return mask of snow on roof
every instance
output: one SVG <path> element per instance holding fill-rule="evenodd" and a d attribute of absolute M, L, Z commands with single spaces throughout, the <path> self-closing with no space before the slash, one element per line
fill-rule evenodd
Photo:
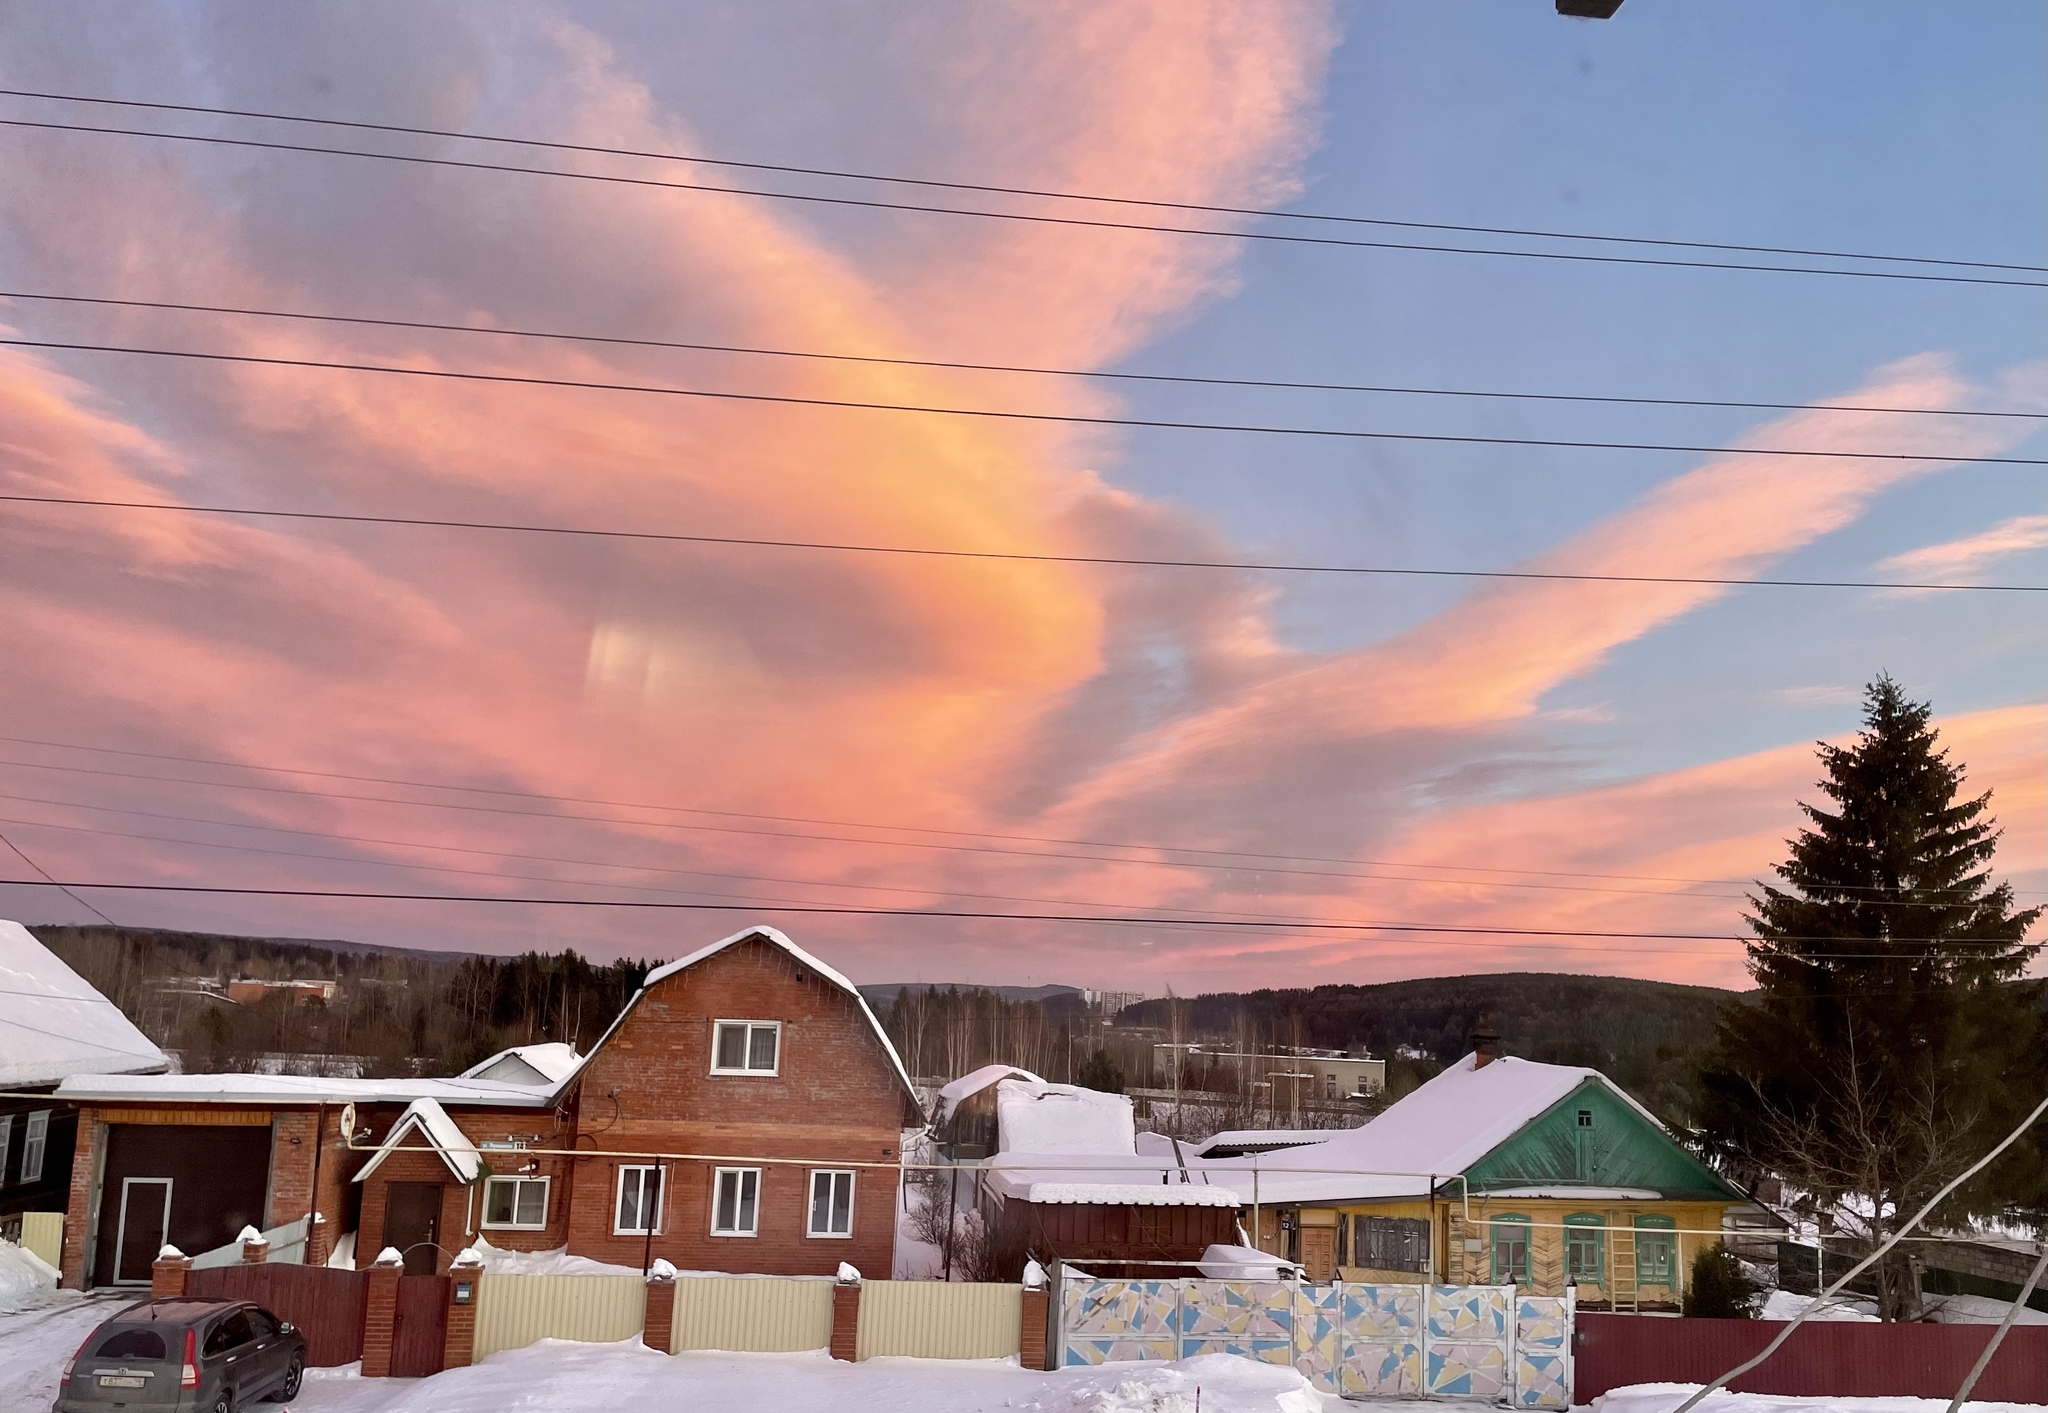
<path fill-rule="evenodd" d="M 1263 1202 L 1321 1201 L 1427 1195 L 1430 1174 L 1446 1177 L 1464 1172 L 1589 1079 L 1600 1083 L 1661 1129 L 1655 1117 L 1596 1070 L 1504 1057 L 1478 1068 L 1468 1054 L 1360 1128 L 1333 1132 L 1325 1142 L 1261 1155 L 1257 1161 Z M 1249 1159 L 1211 1159 L 1201 1166 L 1242 1186 L 1249 1186 Z M 1343 1171 L 1289 1172 L 1289 1168 Z"/>
<path fill-rule="evenodd" d="M 119 1010 L 17 922 L 0 919 L 0 1089 L 56 1084 L 70 1076 L 151 1073 L 167 1070 L 170 1061 Z"/>
<path fill-rule="evenodd" d="M 917 1092 L 898 1053 L 865 998 L 848 978 L 797 946 L 787 935 L 768 925 L 753 925 L 681 958 L 654 969 L 584 1060 L 600 1050 L 642 998 L 658 984 L 719 953 L 750 938 L 758 938 L 779 948 L 794 960 L 847 993 L 853 999 L 891 1063 L 906 1092 L 917 1102 Z"/>
<path fill-rule="evenodd" d="M 510 1083 L 555 1085 L 571 1076 L 581 1063 L 581 1058 L 570 1045 L 559 1041 L 509 1047 L 463 1072 L 463 1077 L 491 1079 Z"/>
<path fill-rule="evenodd" d="M 552 1093 L 534 1086 L 482 1079 L 447 1078 L 359 1079 L 241 1073 L 80 1076 L 65 1080 L 57 1089 L 58 1097 L 79 1102 L 141 1102 L 174 1100 L 180 1103 L 311 1105 L 326 1103 L 396 1103 L 429 1098 L 445 1104 L 538 1108 L 549 1105 Z"/>
<path fill-rule="evenodd" d="M 401 1147 L 420 1148 L 420 1143 L 405 1144 L 403 1140 L 417 1131 L 462 1184 L 475 1183 L 486 1173 L 486 1166 L 480 1153 L 440 1104 L 431 1098 L 420 1098 L 409 1105 L 378 1150 L 356 1175 L 355 1181 L 362 1182 L 393 1152 Z"/>
<path fill-rule="evenodd" d="M 1190 1151 L 1203 1155 L 1225 1148 L 1242 1150 L 1257 1149 L 1261 1151 L 1289 1147 L 1297 1147 L 1325 1142 L 1342 1130 L 1322 1130 L 1255 1129 L 1217 1132 Z"/>
<path fill-rule="evenodd" d="M 932 1120 L 934 1126 L 943 1124 L 958 1106 L 970 1097 L 1005 1079 L 1015 1078 L 1041 1084 L 1045 1082 L 1030 1071 L 1012 1065 L 995 1064 L 985 1066 L 953 1080 L 940 1088 Z"/>
<path fill-rule="evenodd" d="M 998 1152 L 1064 1155 L 1135 1155 L 1135 1121 L 1130 1098 L 1067 1084 L 1055 1084 L 1035 1079 L 1001 1079 L 997 1089 Z"/>
<path fill-rule="evenodd" d="M 1019 1196 L 1025 1201 L 1042 1204 L 1069 1204 L 1218 1207 L 1237 1208 L 1241 1203 L 1236 1191 L 1214 1185 L 1173 1183 L 1158 1184 L 1089 1182 L 1034 1181 L 1025 1184 Z"/>

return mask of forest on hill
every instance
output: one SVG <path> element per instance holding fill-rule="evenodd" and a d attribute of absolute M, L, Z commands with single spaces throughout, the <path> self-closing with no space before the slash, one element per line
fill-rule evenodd
<path fill-rule="evenodd" d="M 1484 1020 L 1502 1035 L 1505 1053 L 1543 1062 L 1597 1067 L 1668 1122 L 1689 1126 L 1696 1106 L 1694 1084 L 1701 1060 L 1712 1044 L 1715 1017 L 1740 994 L 1715 988 L 1624 978 L 1543 973 L 1504 973 L 1371 984 L 1209 993 L 1190 998 L 1149 1000 L 1122 1011 L 1119 1023 L 1169 1027 L 1174 1007 L 1182 1008 L 1181 1028 L 1191 1034 L 1228 1034 L 1247 1025 L 1286 1043 L 1333 1048 L 1366 1047 L 1373 1055 L 1417 1057 L 1445 1065 L 1469 1051 L 1468 1037 Z"/>

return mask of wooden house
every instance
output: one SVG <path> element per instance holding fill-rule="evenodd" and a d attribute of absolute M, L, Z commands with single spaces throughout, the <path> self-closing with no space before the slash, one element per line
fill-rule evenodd
<path fill-rule="evenodd" d="M 1312 1279 L 1512 1284 L 1553 1295 L 1573 1283 L 1582 1308 L 1676 1309 L 1693 1255 L 1719 1240 L 1726 1216 L 1755 1213 L 1754 1204 L 1685 1149 L 1652 1114 L 1596 1070 L 1502 1057 L 1496 1037 L 1479 1036 L 1476 1050 L 1360 1128 L 1251 1158 L 1201 1162 L 1203 1168 L 1246 1194 L 1259 1248 L 1300 1260 Z"/>

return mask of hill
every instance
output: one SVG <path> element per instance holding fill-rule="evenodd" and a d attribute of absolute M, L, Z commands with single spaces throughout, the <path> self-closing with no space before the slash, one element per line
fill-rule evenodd
<path fill-rule="evenodd" d="M 1484 1020 L 1500 1032 L 1507 1053 L 1538 1061 L 1598 1068 L 1665 1119 L 1683 1125 L 1690 1119 L 1698 1062 L 1711 1043 L 1715 1015 L 1740 993 L 1714 988 L 1623 978 L 1547 973 L 1510 973 L 1425 979 L 1370 985 L 1342 985 L 1206 994 L 1178 1002 L 1150 1000 L 1120 1012 L 1119 1025 L 1168 1025 L 1169 1005 L 1182 1005 L 1184 1031 L 1217 1036 L 1241 1031 L 1282 1042 L 1333 1048 L 1365 1046 L 1377 1055 L 1410 1055 L 1444 1065 L 1468 1052 L 1468 1036 Z"/>

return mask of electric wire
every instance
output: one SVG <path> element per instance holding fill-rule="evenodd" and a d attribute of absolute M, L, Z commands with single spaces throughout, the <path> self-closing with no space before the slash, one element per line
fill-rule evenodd
<path fill-rule="evenodd" d="M 1869 270 L 1543 250 L 1517 250 L 1250 230 L 1238 231 L 1033 213 L 1009 212 L 832 195 L 778 191 L 413 154 L 390 153 L 289 142 L 0 117 L 0 127 L 87 133 L 236 148 L 337 156 L 430 167 L 509 173 L 637 187 L 857 208 L 1058 226 L 1311 246 L 1366 248 L 1617 265 L 1730 270 L 1870 279 L 2048 289 L 2048 281 L 1896 270 Z"/>
<path fill-rule="evenodd" d="M 192 350 L 0 337 L 0 346 L 178 359 L 326 371 L 366 373 L 528 387 L 615 392 L 764 404 L 1075 425 L 1394 442 L 1810 458 L 1982 465 L 2044 466 L 2048 458 L 2005 457 L 1918 452 L 1884 452 L 1513 437 L 1191 421 L 883 402 L 509 374 Z"/>
<path fill-rule="evenodd" d="M 667 151 L 628 148 L 360 120 L 350 120 L 214 106 L 5 89 L 0 96 L 37 100 L 238 118 L 456 140 L 772 173 L 923 187 L 932 189 L 1255 218 L 1656 247 L 2046 273 L 2048 267 L 2028 264 L 1806 248 L 1408 220 L 1347 214 L 1223 205 L 939 179 L 711 157 Z"/>
<path fill-rule="evenodd" d="M 774 539 L 534 524 L 92 498 L 0 493 L 0 503 L 13 503 L 292 520 L 615 539 L 688 544 L 955 559 L 1127 567 L 1368 576 L 1493 579 L 1550 582 L 1660 584 L 1750 588 L 1793 588 L 1965 592 L 2048 592 L 2048 585 L 1988 584 L 1870 580 L 1763 579 L 1385 566 L 1329 565 L 1242 560 L 1179 560 L 1130 556 L 1072 555 Z"/>
<path fill-rule="evenodd" d="M 2017 410 L 1917 408 L 1819 402 L 1811 403 L 1458 389 L 1042 367 L 735 345 L 275 309 L 0 289 L 0 298 L 62 304 L 205 314 L 628 347 L 924 369 L 1195 386 L 1588 404 L 1774 411 L 1835 411 L 1900 415 L 2044 420 L 2048 413 Z"/>

